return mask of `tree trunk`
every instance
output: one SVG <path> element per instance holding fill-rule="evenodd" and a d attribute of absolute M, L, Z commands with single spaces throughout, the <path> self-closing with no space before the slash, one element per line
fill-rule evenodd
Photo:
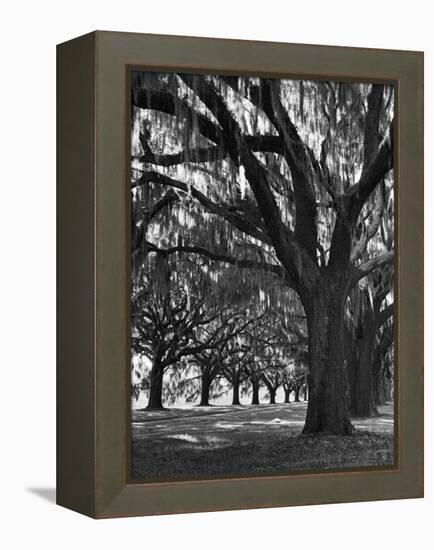
<path fill-rule="evenodd" d="M 373 311 L 369 309 L 363 317 L 363 325 L 359 330 L 361 338 L 357 341 L 355 346 L 357 357 L 353 359 L 353 372 L 351 378 L 351 392 L 350 412 L 352 416 L 361 417 L 371 417 L 378 414 L 375 404 L 374 393 L 374 362 L 375 340 L 376 333 L 378 326 L 378 312 L 376 306 Z"/>
<path fill-rule="evenodd" d="M 350 411 L 352 415 L 354 411 L 354 404 L 357 400 L 357 382 L 359 366 L 359 356 L 358 348 L 356 340 L 352 336 L 350 350 L 347 356 L 348 373 L 349 387 L 349 393 Z"/>
<path fill-rule="evenodd" d="M 390 346 L 394 340 L 385 338 L 387 339 L 382 341 L 377 345 L 374 358 L 374 396 L 376 405 L 384 405 L 386 402 L 391 400 L 391 383 L 392 377 L 387 358 L 387 353 Z"/>
<path fill-rule="evenodd" d="M 296 386 L 293 391 L 294 391 L 294 400 L 295 402 L 299 402 L 300 400 L 300 395 L 299 397 L 300 391 L 300 387 L 298 386 Z"/>
<path fill-rule="evenodd" d="M 374 355 L 373 369 L 374 385 L 374 401 L 376 406 L 385 405 L 386 401 L 385 378 L 385 372 L 383 359 L 382 354 L 382 342 L 380 342 L 376 348 Z"/>
<path fill-rule="evenodd" d="M 290 401 L 290 396 L 291 390 L 289 389 L 284 389 L 284 403 L 289 403 Z"/>
<path fill-rule="evenodd" d="M 382 376 L 384 392 L 384 398 L 385 402 L 393 401 L 394 397 L 393 392 L 393 379 L 392 374 L 385 358 L 382 360 L 386 362 L 383 372 L 383 376 Z"/>
<path fill-rule="evenodd" d="M 233 396 L 232 405 L 240 405 L 239 390 L 239 383 L 240 382 L 236 381 L 233 384 Z"/>
<path fill-rule="evenodd" d="M 199 405 L 200 406 L 209 406 L 209 395 L 211 382 L 207 373 L 204 371 L 202 375 L 201 384 L 201 399 Z"/>
<path fill-rule="evenodd" d="M 153 364 L 150 375 L 150 388 L 149 399 L 147 409 L 163 409 L 162 398 L 163 376 L 164 370 L 159 360 L 154 358 Z"/>
<path fill-rule="evenodd" d="M 269 402 L 270 404 L 274 404 L 276 403 L 275 399 L 276 395 L 276 389 L 272 388 L 272 389 L 269 388 L 270 399 Z"/>
<path fill-rule="evenodd" d="M 359 417 L 371 417 L 377 415 L 377 410 L 375 405 L 374 396 L 373 366 L 367 354 L 366 350 L 364 350 L 356 365 L 355 391 L 353 393 L 353 398 L 351 401 L 350 411 L 352 416 Z"/>
<path fill-rule="evenodd" d="M 325 279 L 304 301 L 308 325 L 310 373 L 309 398 L 306 419 L 303 433 L 329 433 L 339 435 L 348 435 L 354 430 L 349 418 L 348 385 L 344 343 L 344 306 L 347 293 L 347 286 L 342 282 L 330 278 L 329 283 Z"/>
<path fill-rule="evenodd" d="M 384 375 L 382 371 L 378 372 L 374 369 L 374 397 L 375 405 L 377 406 L 386 405 L 386 392 L 385 379 Z M 374 367 L 377 368 L 377 366 Z"/>
<path fill-rule="evenodd" d="M 385 390 L 385 402 L 389 402 L 393 401 L 393 398 L 392 385 L 390 380 L 386 380 L 385 385 L 384 392 Z"/>
<path fill-rule="evenodd" d="M 256 383 L 258 382 L 252 380 L 251 382 L 252 384 L 252 399 L 251 404 L 254 405 L 259 405 L 259 383 Z"/>

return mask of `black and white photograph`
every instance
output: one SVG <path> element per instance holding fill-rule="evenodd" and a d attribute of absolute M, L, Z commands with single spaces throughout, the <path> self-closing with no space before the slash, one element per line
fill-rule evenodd
<path fill-rule="evenodd" d="M 223 550 L 276 550 L 288 545 L 296 550 L 411 550 L 415 544 L 434 548 L 434 337 L 434 292 L 429 281 L 434 277 L 434 101 L 434 35 L 429 1 L 387 3 L 370 0 L 352 6 L 339 0 L 294 2 L 168 0 L 161 2 L 21 1 L 2 5 L 2 270 L 2 525 L 0 545 L 6 549 L 69 550 L 101 548 L 111 550 L 142 544 L 160 550 Z"/>
<path fill-rule="evenodd" d="M 234 75 L 160 72 L 135 67 L 130 69 L 129 170 L 131 231 L 130 312 L 131 382 L 130 475 L 133 480 L 154 481 L 247 477 L 361 469 L 388 469 L 396 467 L 397 376 L 394 355 L 394 152 L 395 84 L 382 82 L 255 75 Z"/>

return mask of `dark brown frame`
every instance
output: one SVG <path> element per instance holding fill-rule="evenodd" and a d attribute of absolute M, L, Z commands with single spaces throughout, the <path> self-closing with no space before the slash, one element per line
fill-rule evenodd
<path fill-rule="evenodd" d="M 106 32 L 97 31 L 58 46 L 58 310 L 57 503 L 95 518 L 248 508 L 419 497 L 423 496 L 423 53 L 412 52 Z M 395 324 L 399 371 L 399 467 L 393 469 L 297 474 L 282 476 L 147 483 L 129 483 L 127 473 L 128 414 L 129 338 L 129 226 L 126 175 L 129 164 L 127 131 L 127 99 L 126 72 L 131 66 L 172 70 L 323 78 L 393 81 L 397 82 L 399 123 L 395 164 L 399 182 L 397 228 L 399 239 L 395 265 L 399 282 L 398 315 Z"/>

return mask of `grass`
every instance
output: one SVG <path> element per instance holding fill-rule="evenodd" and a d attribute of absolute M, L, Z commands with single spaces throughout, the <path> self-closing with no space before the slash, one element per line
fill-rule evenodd
<path fill-rule="evenodd" d="M 217 411 L 211 409 L 191 414 L 191 410 L 151 413 L 151 419 L 146 418 L 146 411 L 140 411 L 135 415 L 132 434 L 132 478 L 163 480 L 167 479 L 223 477 L 247 475 L 281 474 L 306 470 L 318 470 L 393 465 L 393 418 L 390 406 L 379 418 L 360 420 L 356 423 L 357 429 L 351 436 L 313 435 L 301 435 L 306 409 L 305 403 L 285 405 L 250 407 L 224 407 Z"/>

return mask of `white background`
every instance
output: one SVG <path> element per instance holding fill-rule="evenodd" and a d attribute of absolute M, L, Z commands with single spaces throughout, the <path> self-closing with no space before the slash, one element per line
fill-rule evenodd
<path fill-rule="evenodd" d="M 137 546 L 152 548 L 236 548 L 297 547 L 329 549 L 405 548 L 414 544 L 428 549 L 433 542 L 433 368 L 433 291 L 426 285 L 426 499 L 418 500 L 261 510 L 114 520 L 94 521 L 54 505 L 55 461 L 55 44 L 95 29 L 162 33 L 385 48 L 424 50 L 426 67 L 426 281 L 434 277 L 432 238 L 434 234 L 433 195 L 433 19 L 428 0 L 339 2 L 335 0 L 281 1 L 191 0 L 39 1 L 3 3 L 1 20 L 0 181 L 0 225 L 2 264 L 0 271 L 1 372 L 0 403 L 1 432 L 0 539 L 3 548 L 109 548 Z"/>

